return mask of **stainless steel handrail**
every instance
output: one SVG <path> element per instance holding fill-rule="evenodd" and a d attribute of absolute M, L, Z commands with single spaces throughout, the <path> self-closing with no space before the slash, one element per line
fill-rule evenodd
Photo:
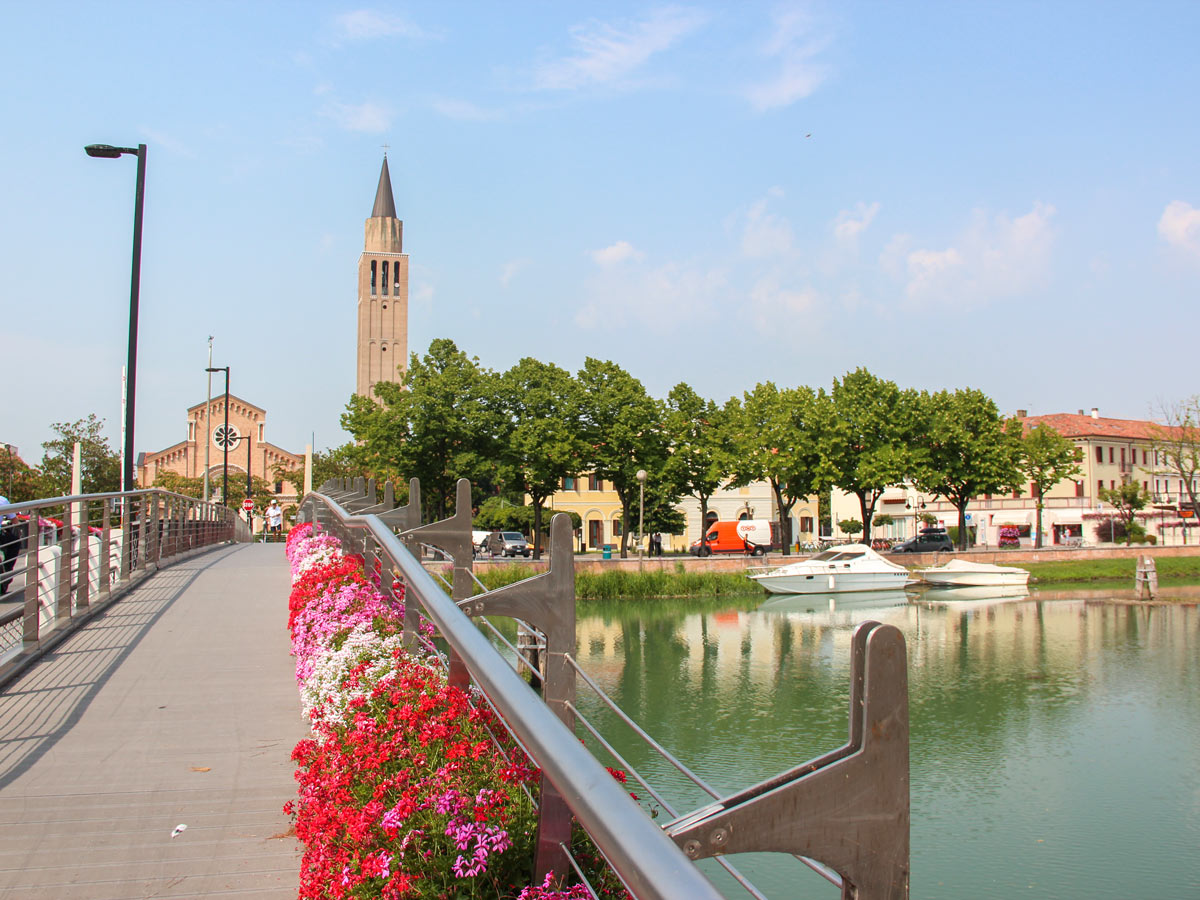
<path fill-rule="evenodd" d="M 427 616 L 465 665 L 475 683 L 501 713 L 508 726 L 554 786 L 633 895 L 638 898 L 721 898 L 720 894 L 664 831 L 653 821 L 520 676 L 507 663 L 483 633 L 444 591 L 402 542 L 376 515 L 354 516 L 329 495 L 314 494 L 344 529 L 366 532 L 399 573 L 406 586 L 406 600 L 419 600 Z M 569 530 L 569 518 L 560 514 L 563 525 Z"/>

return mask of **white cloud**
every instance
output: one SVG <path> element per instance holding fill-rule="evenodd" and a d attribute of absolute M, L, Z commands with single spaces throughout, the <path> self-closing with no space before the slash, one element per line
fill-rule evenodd
<path fill-rule="evenodd" d="M 654 268 L 640 267 L 602 268 L 586 287 L 587 297 L 575 314 L 575 324 L 582 329 L 596 331 L 621 329 L 633 323 L 652 333 L 661 335 L 672 334 L 685 321 L 691 324 L 710 323 L 719 318 L 720 300 L 726 292 L 726 273 L 722 269 L 672 262 Z"/>
<path fill-rule="evenodd" d="M 859 202 L 854 211 L 846 210 L 839 212 L 834 228 L 834 234 L 840 240 L 848 241 L 854 239 L 869 227 L 881 207 L 880 202 L 875 202 L 869 205 Z"/>
<path fill-rule="evenodd" d="M 530 265 L 531 260 L 524 258 L 520 258 L 506 262 L 502 267 L 500 277 L 500 282 L 502 286 L 507 287 L 514 277 Z"/>
<path fill-rule="evenodd" d="M 641 261 L 644 257 L 644 253 L 636 249 L 628 242 L 622 240 L 600 250 L 591 251 L 590 255 L 596 264 L 603 266 L 610 266 L 629 261 Z"/>
<path fill-rule="evenodd" d="M 774 71 L 771 77 L 746 87 L 743 93 L 755 109 L 760 112 L 791 104 L 812 94 L 829 75 L 829 66 L 814 59 L 831 43 L 827 36 L 814 35 L 815 28 L 807 13 L 799 9 L 783 9 L 773 15 L 773 33 L 762 49 L 762 55 L 771 61 Z"/>
<path fill-rule="evenodd" d="M 1157 227 L 1159 234 L 1169 245 L 1200 257 L 1200 210 L 1183 201 L 1176 200 L 1166 205 Z"/>
<path fill-rule="evenodd" d="M 756 328 L 764 334 L 776 334 L 783 328 L 788 328 L 803 315 L 805 323 L 805 332 L 811 336 L 816 332 L 811 316 L 819 312 L 822 306 L 820 294 L 809 285 L 799 286 L 784 283 L 778 275 L 773 273 L 760 277 L 751 288 L 749 296 L 750 302 L 746 308 Z"/>
<path fill-rule="evenodd" d="M 769 191 L 767 196 L 755 202 L 747 212 L 741 240 L 741 249 L 744 256 L 755 259 L 786 255 L 792 250 L 793 236 L 790 224 L 786 219 L 771 212 L 767 208 L 771 199 L 783 197 L 783 191 L 776 186 Z"/>
<path fill-rule="evenodd" d="M 655 54 L 666 50 L 706 21 L 706 15 L 699 11 L 678 7 L 668 7 L 656 11 L 640 21 L 616 25 L 595 21 L 573 27 L 570 32 L 577 51 L 573 55 L 540 65 L 535 74 L 535 86 L 545 90 L 574 90 L 594 85 L 618 83 L 644 64 Z"/>
<path fill-rule="evenodd" d="M 343 130 L 368 133 L 381 133 L 389 129 L 393 112 L 385 105 L 370 101 L 359 104 L 345 104 L 331 99 L 321 108 L 321 114 L 337 123 Z"/>
<path fill-rule="evenodd" d="M 1003 213 L 990 218 L 982 211 L 975 212 L 969 225 L 952 245 L 944 249 L 909 249 L 912 240 L 906 236 L 895 237 L 881 256 L 881 265 L 895 274 L 898 260 L 903 259 L 907 298 L 919 303 L 983 304 L 999 297 L 1014 296 L 1029 290 L 1045 278 L 1054 237 L 1051 221 L 1055 212 L 1054 206 L 1037 202 L 1031 211 L 1012 220 Z"/>
<path fill-rule="evenodd" d="M 360 9 L 337 16 L 334 20 L 337 31 L 337 36 L 345 40 L 356 41 L 376 39 L 394 36 L 413 38 L 429 38 L 429 34 L 418 26 L 399 16 L 382 13 L 368 9 Z"/>

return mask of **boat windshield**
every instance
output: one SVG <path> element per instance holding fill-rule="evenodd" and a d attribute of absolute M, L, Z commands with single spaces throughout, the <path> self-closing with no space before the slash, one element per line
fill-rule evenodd
<path fill-rule="evenodd" d="M 855 552 L 843 552 L 836 555 L 833 559 L 840 561 L 849 561 L 861 558 L 865 556 L 865 553 L 861 551 Z"/>
<path fill-rule="evenodd" d="M 811 561 L 825 561 L 833 559 L 839 556 L 841 552 L 836 550 L 828 550 L 820 553 L 812 557 L 811 556 Z"/>

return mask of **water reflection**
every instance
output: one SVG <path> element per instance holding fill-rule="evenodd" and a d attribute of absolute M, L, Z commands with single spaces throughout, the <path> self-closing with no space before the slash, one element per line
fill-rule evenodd
<path fill-rule="evenodd" d="M 1133 606 L 1088 599 L 1046 601 L 1033 597 L 956 595 L 943 588 L 918 595 L 804 596 L 697 605 L 657 602 L 580 619 L 579 661 L 639 723 L 723 792 L 740 789 L 846 741 L 850 634 L 855 624 L 868 618 L 896 625 L 906 636 L 910 666 L 914 897 L 1123 897 L 1169 895 L 1200 889 L 1200 768 L 1193 750 L 1200 739 L 1200 618 L 1194 605 Z M 581 693 L 580 706 L 615 738 L 634 766 L 663 786 L 682 812 L 707 800 L 618 728 L 593 698 Z M 798 874 L 780 858 L 767 856 L 757 877 L 773 896 L 831 896 L 828 884 L 797 894 Z"/>

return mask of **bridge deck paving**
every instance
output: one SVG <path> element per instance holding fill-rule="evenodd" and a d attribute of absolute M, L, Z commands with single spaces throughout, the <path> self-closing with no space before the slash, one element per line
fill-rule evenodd
<path fill-rule="evenodd" d="M 280 544 L 241 544 L 186 559 L 160 571 L 51 651 L 0 695 L 0 897 L 66 900 L 214 897 L 294 898 L 297 893 L 300 849 L 281 806 L 295 795 L 290 749 L 308 732 L 301 716 L 286 631 L 289 572 Z M 182 823 L 188 828 L 172 839 L 172 831 Z"/>

